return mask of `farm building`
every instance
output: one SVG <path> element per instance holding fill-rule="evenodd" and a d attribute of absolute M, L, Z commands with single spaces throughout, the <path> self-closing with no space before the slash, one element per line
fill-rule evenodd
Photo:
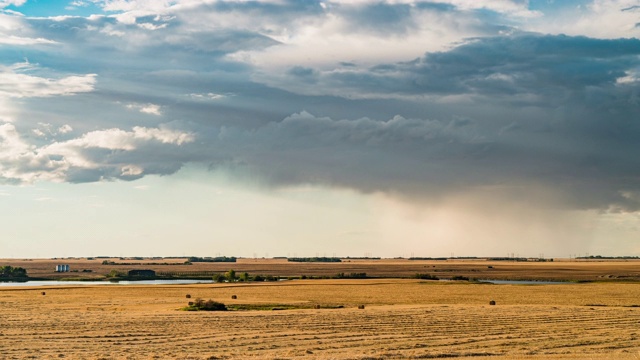
<path fill-rule="evenodd" d="M 56 272 L 69 272 L 70 270 L 69 265 L 56 265 Z"/>
<path fill-rule="evenodd" d="M 135 277 L 154 277 L 156 276 L 156 272 L 153 270 L 132 270 L 128 271 L 128 276 Z"/>

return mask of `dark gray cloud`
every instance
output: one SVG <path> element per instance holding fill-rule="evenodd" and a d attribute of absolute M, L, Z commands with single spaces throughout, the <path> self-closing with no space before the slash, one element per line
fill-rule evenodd
<path fill-rule="evenodd" d="M 569 208 L 640 210 L 640 159 L 640 125 L 636 120 L 640 104 L 639 70 L 640 39 L 596 39 L 588 37 L 523 33 L 496 35 L 501 30 L 512 30 L 499 14 L 485 10 L 461 10 L 452 5 L 367 3 L 355 5 L 314 2 L 287 1 L 275 3 L 255 2 L 215 2 L 152 15 L 143 12 L 127 22 L 111 17 L 48 19 L 25 19 L 35 36 L 55 41 L 18 50 L 18 46 L 0 48 L 0 54 L 10 65 L 26 58 L 38 65 L 32 76 L 65 78 L 72 74 L 97 74 L 92 91 L 71 96 L 21 99 L 21 121 L 5 126 L 0 145 L 10 157 L 0 157 L 4 181 L 48 179 L 82 182 L 110 179 L 133 180 L 149 174 L 172 174 L 186 164 L 195 163 L 244 176 L 254 176 L 275 187 L 311 183 L 355 189 L 364 192 L 385 191 L 413 201 L 428 201 L 470 189 L 497 188 L 515 198 L 534 200 L 526 189 L 533 185 L 554 190 Z M 336 28 L 383 38 L 408 36 L 422 25 L 419 13 L 477 20 L 469 25 L 478 35 L 450 48 L 401 62 L 376 62 L 366 66 L 350 58 L 335 58 L 318 66 L 312 61 L 285 61 L 286 67 L 264 70 L 242 56 L 289 46 L 281 41 L 303 26 L 328 20 L 328 13 L 341 19 Z M 68 124 L 72 132 L 39 137 L 32 134 L 43 123 L 53 130 Z M 176 134 L 189 135 L 189 141 L 179 141 Z M 258 75 L 272 69 L 267 80 Z"/>
<path fill-rule="evenodd" d="M 240 163 L 256 168 L 262 174 L 281 183 L 322 182 L 369 191 L 395 191 L 410 196 L 436 196 L 475 187 L 490 186 L 521 189 L 533 183 L 556 190 L 569 207 L 628 210 L 637 210 L 640 205 L 632 195 L 640 191 L 638 182 L 640 162 L 634 154 L 640 153 L 640 126 L 637 122 L 639 82 L 633 75 L 639 64 L 640 41 L 633 39 L 603 40 L 577 37 L 526 34 L 517 36 L 477 39 L 448 51 L 430 54 L 413 62 L 375 66 L 365 71 L 358 69 L 320 74 L 309 69 L 298 68 L 290 75 L 315 74 L 318 83 L 341 93 L 360 92 L 385 96 L 392 94 L 446 97 L 465 96 L 468 100 L 449 103 L 449 115 L 469 114 L 468 119 L 455 121 L 397 120 L 402 127 L 393 127 L 382 121 L 348 120 L 337 121 L 300 116 L 250 132 L 254 137 L 237 142 L 254 144 L 252 154 L 237 153 Z M 453 132 L 456 123 L 474 126 L 460 126 L 465 132 Z M 424 107 L 438 107 L 437 100 Z"/>
<path fill-rule="evenodd" d="M 517 35 L 473 39 L 449 51 L 432 53 L 410 62 L 379 65 L 365 70 L 359 69 L 351 71 L 327 72 L 323 73 L 326 86 L 359 90 L 368 94 L 429 95 L 449 95 L 502 96 L 513 99 L 518 95 L 533 95 L 532 99 L 541 101 L 562 100 L 578 92 L 583 93 L 595 87 L 612 87 L 617 84 L 617 80 L 625 76 L 627 71 L 634 70 L 639 66 L 640 39 L 624 39 L 606 40 L 558 35 L 521 34 Z"/>
<path fill-rule="evenodd" d="M 383 191 L 395 193 L 407 198 L 427 200 L 446 196 L 456 192 L 483 187 L 501 187 L 524 200 L 528 198 L 527 187 L 535 184 L 553 189 L 564 196 L 564 203 L 569 207 L 606 209 L 612 207 L 627 210 L 637 210 L 640 204 L 627 194 L 640 191 L 637 180 L 640 161 L 633 155 L 639 151 L 638 146 L 629 144 L 624 150 L 614 148 L 608 150 L 595 132 L 591 138 L 553 131 L 543 132 L 510 131 L 505 133 L 491 133 L 469 118 L 444 121 L 396 118 L 387 121 L 361 120 L 334 120 L 303 113 L 252 131 L 223 127 L 215 138 L 212 134 L 200 153 L 216 154 L 217 161 L 210 163 L 214 167 L 229 164 L 242 164 L 241 170 L 266 178 L 275 185 L 314 183 L 359 189 L 366 192 Z"/>
<path fill-rule="evenodd" d="M 343 15 L 347 17 L 352 25 L 351 30 L 359 30 L 371 32 L 383 36 L 404 34 L 416 27 L 415 20 L 412 13 L 414 7 L 408 4 L 396 4 L 375 3 L 363 5 L 345 7 Z"/>

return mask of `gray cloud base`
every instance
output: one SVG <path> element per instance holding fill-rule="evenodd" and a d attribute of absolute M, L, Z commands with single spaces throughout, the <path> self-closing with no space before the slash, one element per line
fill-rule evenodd
<path fill-rule="evenodd" d="M 297 63 L 264 76 L 265 69 L 229 56 L 244 51 L 260 51 L 280 46 L 272 25 L 298 18 L 291 26 L 324 18 L 328 12 L 318 3 L 285 2 L 279 5 L 248 2 L 204 5 L 161 17 L 142 15 L 127 25 L 111 17 L 52 19 L 26 19 L 35 35 L 66 45 L 65 52 L 48 43 L 22 48 L 18 46 L 0 48 L 2 57 L 19 63 L 24 55 L 63 78 L 70 74 L 98 74 L 92 92 L 56 98 L 22 98 L 23 116 L 0 140 L 0 146 L 8 154 L 17 139 L 27 144 L 20 156 L 1 159 L 5 182 L 17 182 L 24 173 L 50 174 L 65 181 L 80 182 L 114 179 L 133 180 L 149 174 L 172 174 L 189 162 L 259 178 L 274 186 L 312 184 L 345 187 L 367 192 L 381 191 L 424 202 L 471 189 L 501 191 L 513 197 L 528 199 L 527 188 L 540 187 L 561 195 L 563 204 L 571 208 L 628 211 L 640 209 L 640 160 L 639 91 L 640 41 L 636 39 L 595 39 L 587 37 L 525 33 L 471 38 L 450 49 L 401 62 L 362 66 L 350 59 L 339 59 L 334 66 Z M 338 7 L 341 15 L 349 19 L 353 31 L 392 37 L 414 31 L 416 10 L 454 14 L 458 11 L 451 5 L 422 4 L 418 7 L 382 4 Z M 136 145 L 130 148 L 74 146 L 74 153 L 92 165 L 61 163 L 70 154 L 44 151 L 82 138 L 89 132 L 120 128 Z M 262 16 L 254 28 L 228 26 L 221 29 L 188 22 L 189 15 L 250 12 Z M 189 141 L 160 141 L 166 137 L 135 137 L 134 127 L 144 127 L 144 134 L 165 130 L 192 136 Z M 55 128 L 69 124 L 74 132 L 36 139 L 31 131 L 44 121 Z M 487 33 L 509 27 L 480 22 L 476 26 Z M 150 103 L 162 110 L 155 115 L 138 111 Z"/>

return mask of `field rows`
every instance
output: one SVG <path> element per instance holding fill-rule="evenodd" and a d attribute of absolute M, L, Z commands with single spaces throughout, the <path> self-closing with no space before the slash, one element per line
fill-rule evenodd
<path fill-rule="evenodd" d="M 287 357 L 353 358 L 372 357 L 395 358 L 418 358 L 444 354 L 473 355 L 554 355 L 574 353 L 586 354 L 636 352 L 640 347 L 639 335 L 634 331 L 640 323 L 640 311 L 635 309 L 568 308 L 550 312 L 546 307 L 516 306 L 493 308 L 486 306 L 428 306 L 396 309 L 389 307 L 364 309 L 310 310 L 290 311 L 285 314 L 229 313 L 190 313 L 185 320 L 185 313 L 124 316 L 118 314 L 73 320 L 63 313 L 24 319 L 19 326 L 3 321 L 2 346 L 6 358 L 27 358 L 26 354 L 53 358 L 61 354 L 73 358 L 125 357 L 130 353 L 138 357 L 180 358 L 239 357 L 252 356 L 264 358 Z"/>
<path fill-rule="evenodd" d="M 295 359 L 424 359 L 442 356 L 510 358 L 640 359 L 640 308 L 625 304 L 605 306 L 587 306 L 569 301 L 584 293 L 594 294 L 605 304 L 619 303 L 619 294 L 631 299 L 640 293 L 640 285 L 622 284 L 559 285 L 576 296 L 564 300 L 557 286 L 426 285 L 418 282 L 392 282 L 369 285 L 361 281 L 332 281 L 318 286 L 308 283 L 287 285 L 220 287 L 215 286 L 86 288 L 46 289 L 46 297 L 40 294 L 41 289 L 0 290 L 0 349 L 5 359 L 214 359 L 218 358 Z M 238 302 L 258 303 L 276 300 L 291 303 L 331 299 L 345 308 L 274 311 L 198 312 L 176 311 L 185 304 L 186 292 L 205 298 L 230 299 L 229 293 L 238 294 Z M 476 303 L 475 299 L 490 291 L 502 298 L 497 306 Z M 523 303 L 519 300 L 539 293 L 548 294 L 545 300 L 537 304 Z M 363 298 L 369 298 L 365 309 L 356 309 Z M 449 299 L 449 303 L 437 303 L 441 296 Z M 406 293 L 397 293 L 400 286 Z"/>

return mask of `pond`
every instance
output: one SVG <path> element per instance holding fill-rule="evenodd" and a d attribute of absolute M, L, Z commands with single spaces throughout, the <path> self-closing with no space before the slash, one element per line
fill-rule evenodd
<path fill-rule="evenodd" d="M 478 280 L 481 282 L 496 284 L 504 284 L 527 285 L 559 285 L 576 284 L 573 282 L 551 281 L 547 281 L 525 280 L 494 280 L 488 279 L 486 280 Z"/>
<path fill-rule="evenodd" d="M 106 281 L 57 281 L 53 280 L 49 281 L 6 282 L 0 282 L 0 287 L 35 286 L 53 286 L 100 285 L 110 285 L 114 286 L 121 285 L 169 285 L 192 284 L 208 284 L 213 283 L 213 280 L 200 280 L 178 279 L 172 280 L 149 280 L 127 281 L 112 282 Z M 496 284 L 532 285 L 557 285 L 576 284 L 572 282 L 550 281 L 520 280 L 502 280 L 484 279 L 478 281 L 482 282 Z M 442 279 L 439 281 L 452 281 L 450 280 Z"/>
<path fill-rule="evenodd" d="M 198 280 L 176 279 L 174 280 L 150 280 L 128 281 L 111 282 L 107 281 L 57 281 L 53 280 L 49 281 L 37 281 L 15 282 L 0 282 L 0 287 L 32 286 L 53 286 L 86 285 L 110 285 L 114 286 L 121 285 L 164 285 L 187 284 L 213 283 L 213 280 Z"/>

